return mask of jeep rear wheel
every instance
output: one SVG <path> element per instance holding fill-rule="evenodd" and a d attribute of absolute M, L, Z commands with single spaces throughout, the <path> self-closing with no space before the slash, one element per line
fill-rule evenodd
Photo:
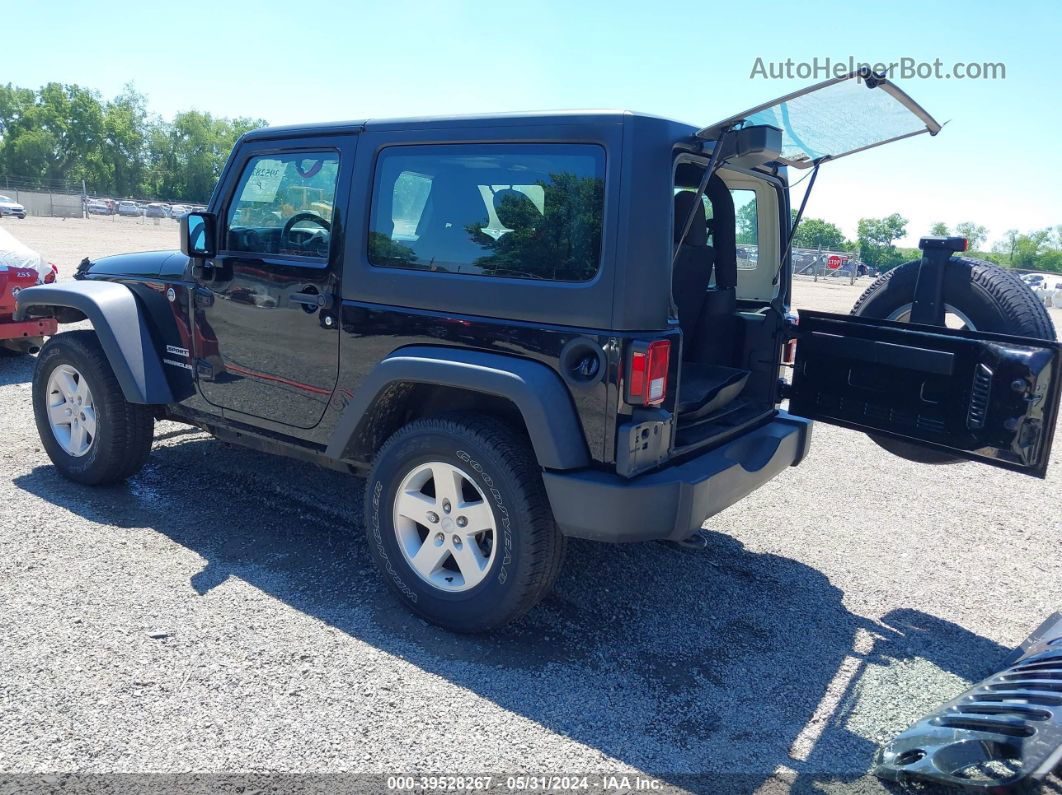
<path fill-rule="evenodd" d="M 1055 331 L 1051 319 L 1043 305 L 1015 273 L 978 260 L 953 256 L 946 265 L 943 289 L 945 308 L 945 323 L 948 327 L 1055 340 Z M 909 321 L 920 263 L 916 261 L 904 264 L 882 275 L 866 290 L 853 307 L 851 314 L 867 317 L 905 322 Z M 897 440 L 870 434 L 871 439 L 885 449 L 903 458 L 921 463 L 936 464 L 958 463 L 964 459 Z"/>
<path fill-rule="evenodd" d="M 150 452 L 153 436 L 153 414 L 149 407 L 127 402 L 95 335 L 91 332 L 77 331 L 56 335 L 41 349 L 34 374 L 32 398 L 37 429 L 46 452 L 58 470 L 67 478 L 88 485 L 102 485 L 120 481 L 138 472 Z"/>
<path fill-rule="evenodd" d="M 371 553 L 385 579 L 410 609 L 436 624 L 459 632 L 479 632 L 502 626 L 526 612 L 549 591 L 561 567 L 565 540 L 554 523 L 538 465 L 527 439 L 503 422 L 468 414 L 418 420 L 397 431 L 380 449 L 366 486 L 365 515 Z"/>

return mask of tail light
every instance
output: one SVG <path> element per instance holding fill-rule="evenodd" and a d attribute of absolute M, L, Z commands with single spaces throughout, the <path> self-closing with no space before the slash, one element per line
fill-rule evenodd
<path fill-rule="evenodd" d="M 665 339 L 648 342 L 640 341 L 632 342 L 628 374 L 627 402 L 633 405 L 653 406 L 662 403 L 666 396 L 671 342 Z"/>
<path fill-rule="evenodd" d="M 796 339 L 790 339 L 784 343 L 783 347 L 781 364 L 784 365 L 791 366 L 795 364 L 797 341 Z"/>
<path fill-rule="evenodd" d="M 781 364 L 791 366 L 795 364 L 797 340 L 793 335 L 790 339 L 786 340 L 783 344 L 781 360 Z M 795 312 L 787 312 L 785 317 L 786 323 L 786 332 L 795 335 L 796 328 L 799 324 L 799 315 Z"/>

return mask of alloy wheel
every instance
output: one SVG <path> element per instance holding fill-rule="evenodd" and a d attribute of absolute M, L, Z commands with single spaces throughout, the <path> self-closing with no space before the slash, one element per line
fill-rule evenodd
<path fill-rule="evenodd" d="M 405 476 L 396 493 L 393 511 L 393 524 L 399 548 L 406 561 L 419 577 L 434 587 L 447 592 L 460 592 L 472 589 L 484 580 L 493 563 L 497 547 L 497 529 L 494 513 L 481 490 L 462 469 L 446 462 L 429 462 L 418 465 Z"/>
<path fill-rule="evenodd" d="M 92 394 L 86 381 L 79 371 L 70 365 L 62 364 L 54 369 L 48 378 L 46 400 L 48 420 L 53 436 L 65 452 L 74 457 L 81 457 L 88 453 L 96 439 L 97 431 L 97 418 Z"/>

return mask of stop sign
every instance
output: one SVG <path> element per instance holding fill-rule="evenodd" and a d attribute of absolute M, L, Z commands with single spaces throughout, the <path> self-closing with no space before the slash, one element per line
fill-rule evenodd
<path fill-rule="evenodd" d="M 832 255 L 834 254 L 828 256 L 826 265 L 830 269 L 837 269 L 841 267 L 842 263 L 842 257 L 838 255 Z"/>

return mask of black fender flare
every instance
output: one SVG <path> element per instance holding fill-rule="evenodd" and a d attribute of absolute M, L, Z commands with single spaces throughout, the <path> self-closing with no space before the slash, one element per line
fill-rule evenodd
<path fill-rule="evenodd" d="M 127 401 L 140 404 L 166 404 L 174 401 L 155 343 L 135 295 L 127 286 L 115 282 L 81 281 L 32 287 L 23 290 L 16 296 L 17 308 L 14 319 L 20 320 L 37 313 L 29 312 L 34 307 L 64 307 L 77 310 L 90 321 Z"/>
<path fill-rule="evenodd" d="M 590 459 L 583 431 L 569 392 L 558 374 L 542 363 L 507 355 L 471 350 L 426 346 L 409 346 L 397 350 L 381 361 L 365 378 L 344 410 L 329 440 L 325 455 L 337 460 L 347 458 L 350 444 L 355 438 L 360 424 L 380 394 L 394 383 L 420 383 L 460 388 L 508 399 L 517 407 L 525 423 L 539 464 L 547 469 L 573 469 L 589 466 Z"/>

